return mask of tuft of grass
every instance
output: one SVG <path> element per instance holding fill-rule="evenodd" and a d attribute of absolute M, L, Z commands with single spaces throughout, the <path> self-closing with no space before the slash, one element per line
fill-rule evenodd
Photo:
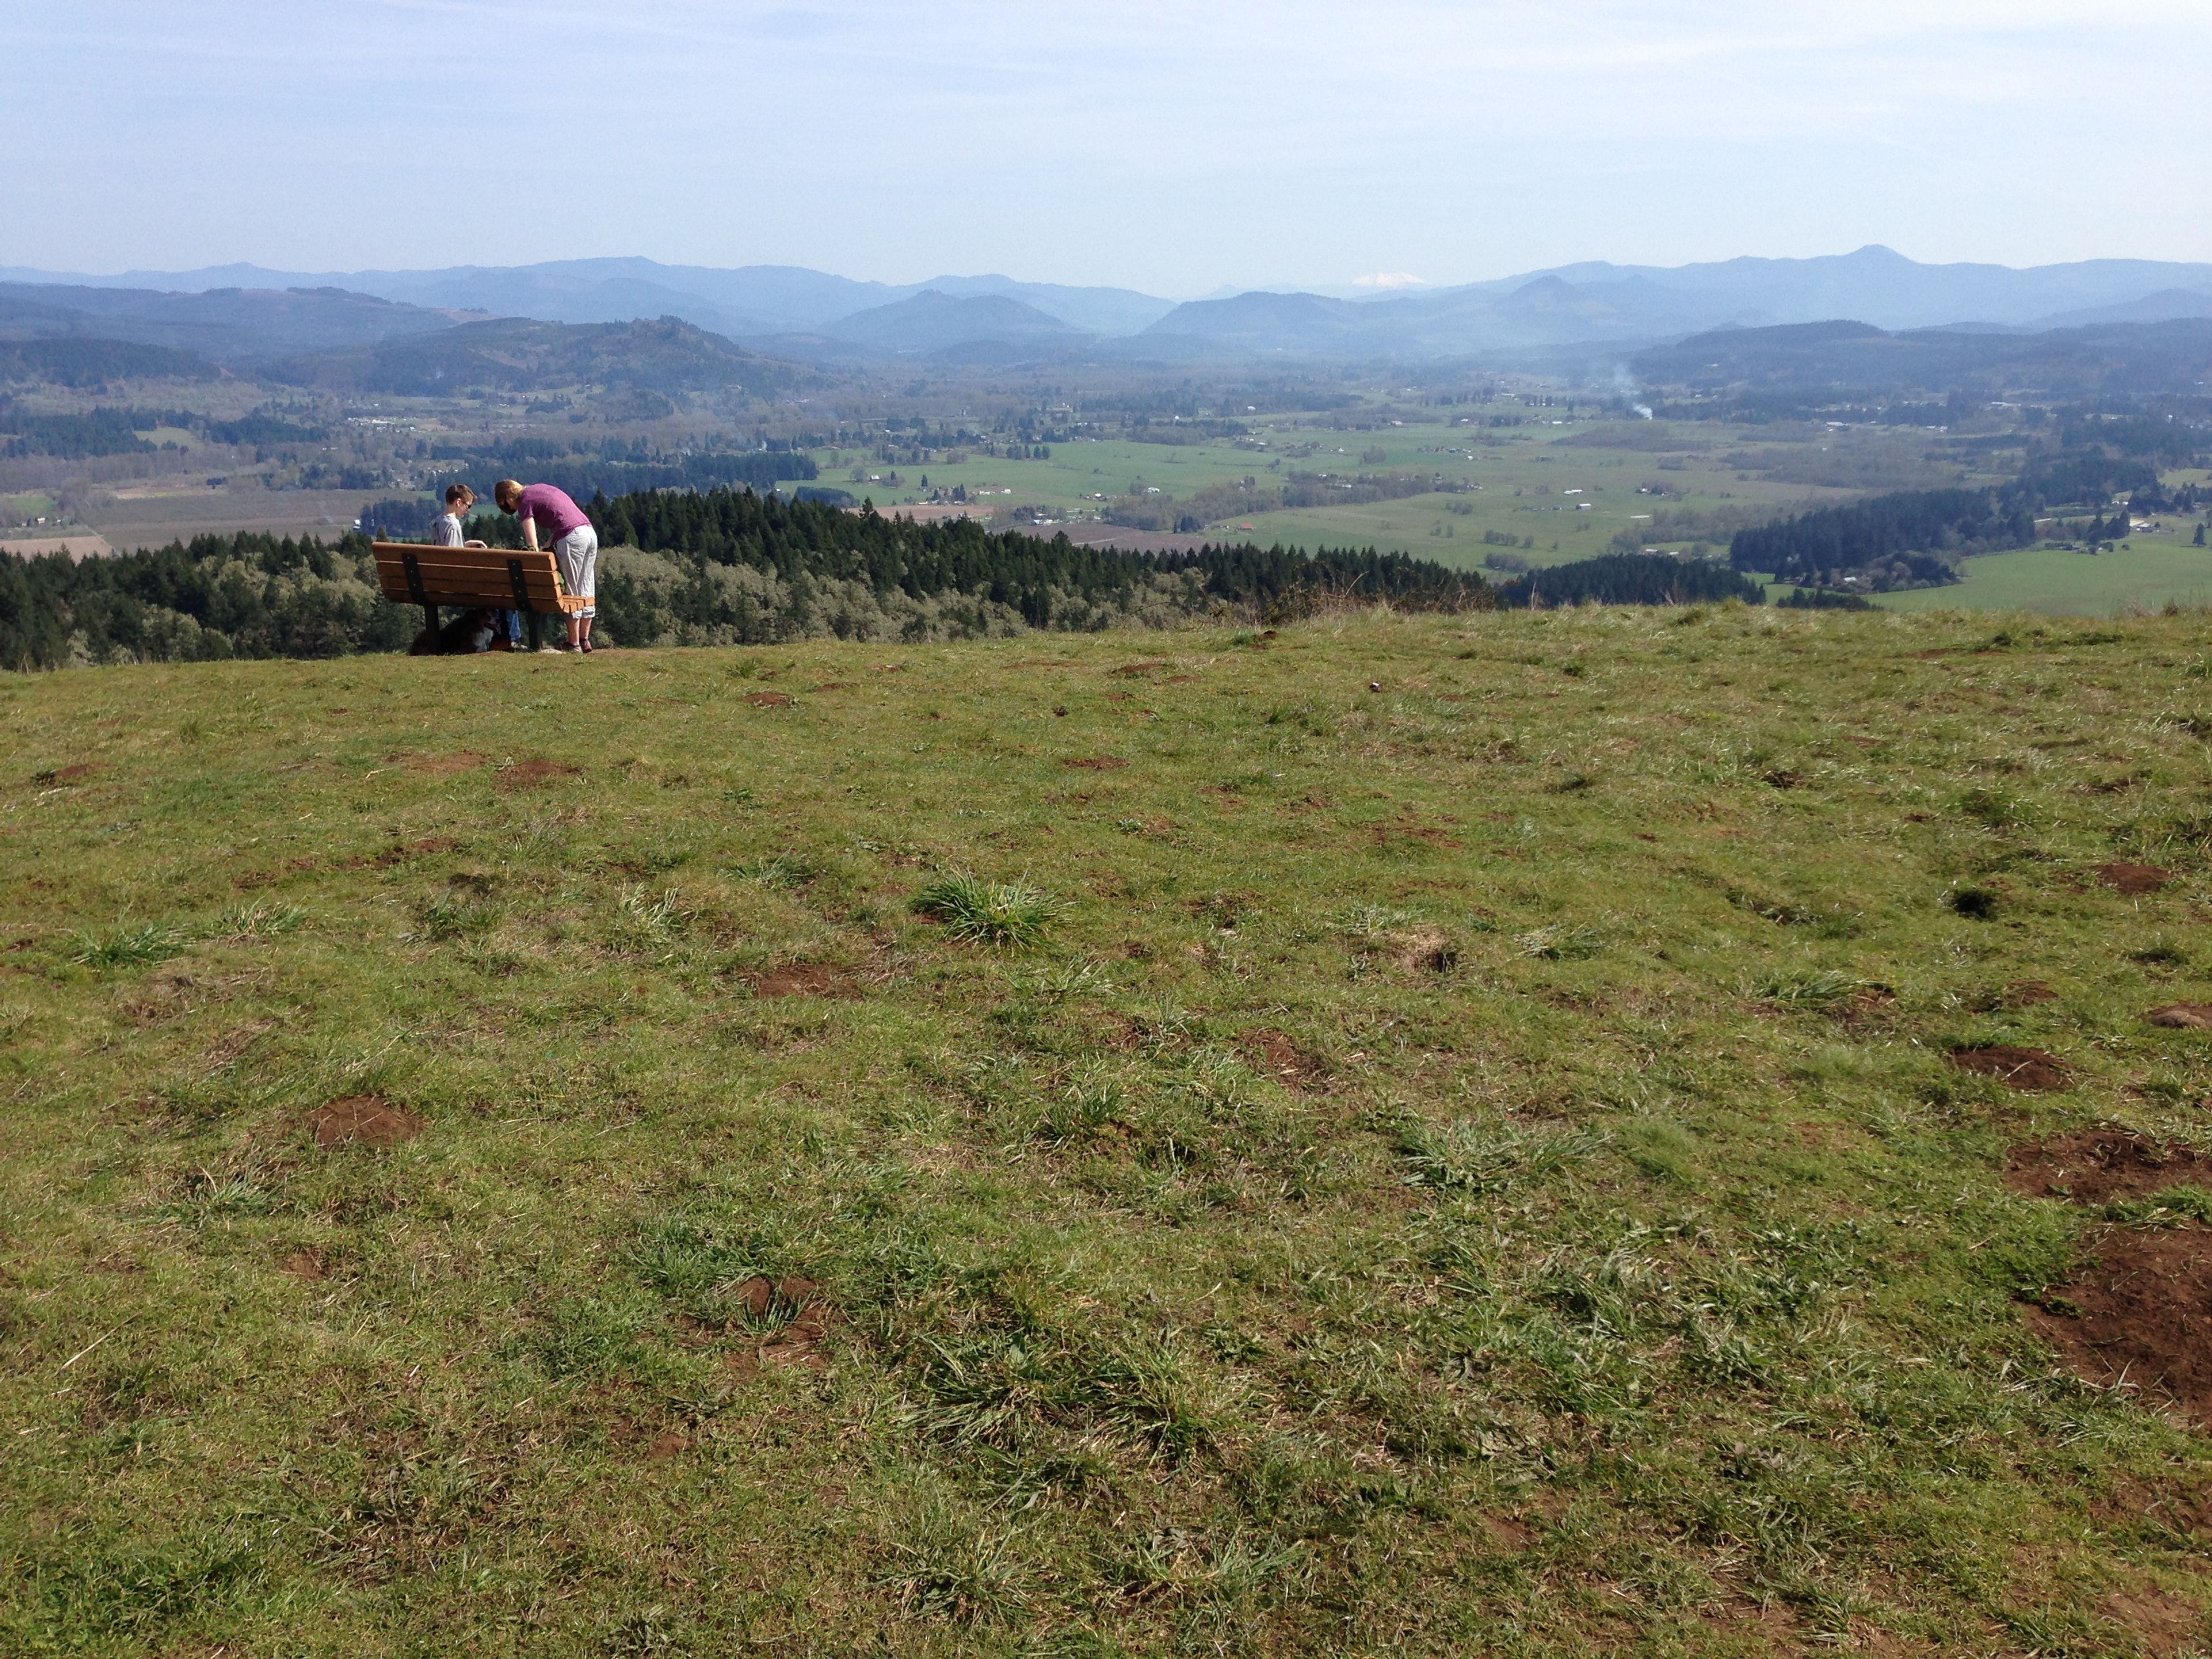
<path fill-rule="evenodd" d="M 1571 927 L 1541 927 L 1516 936 L 1515 944 L 1523 956 L 1548 960 L 1579 960 L 1595 956 L 1606 948 L 1606 939 L 1598 931 L 1583 925 Z"/>
<path fill-rule="evenodd" d="M 1591 1132 L 1550 1126 L 1527 1125 L 1506 1120 L 1462 1121 L 1443 1123 L 1413 1119 L 1400 1125 L 1394 1136 L 1407 1184 L 1475 1194 L 1497 1194 L 1520 1184 L 1538 1181 L 1585 1158 L 1601 1144 L 1601 1138 Z"/>
<path fill-rule="evenodd" d="M 173 958 L 191 948 L 195 938 L 190 930 L 170 925 L 149 923 L 120 927 L 104 933 L 78 933 L 72 936 L 70 959 L 82 965 L 105 969 L 149 965 Z"/>
<path fill-rule="evenodd" d="M 1757 998 L 1784 1007 L 1826 1007 L 1847 1000 L 1863 992 L 1886 991 L 1887 988 L 1875 981 L 1855 977 L 1835 969 L 1814 972 L 1771 975 L 1757 982 L 1753 992 Z"/>
<path fill-rule="evenodd" d="M 812 861 L 794 854 L 777 854 L 759 856 L 727 867 L 727 873 L 738 879 L 753 882 L 769 888 L 789 890 L 802 888 L 815 880 L 821 872 Z"/>
<path fill-rule="evenodd" d="M 1038 945 L 1063 908 L 1057 901 L 1024 883 L 992 883 L 970 875 L 956 873 L 939 877 L 926 884 L 911 902 L 913 911 L 939 920 L 951 937 L 969 942 L 1009 948 L 1024 948 Z"/>

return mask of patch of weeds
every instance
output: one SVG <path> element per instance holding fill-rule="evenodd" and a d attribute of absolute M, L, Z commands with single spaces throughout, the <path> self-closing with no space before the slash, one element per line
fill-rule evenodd
<path fill-rule="evenodd" d="M 164 1208 L 165 1214 L 190 1224 L 201 1225 L 222 1218 L 266 1216 L 278 1208 L 277 1195 L 250 1170 L 211 1171 L 204 1168 L 192 1170 L 184 1181 L 179 1196 Z"/>
<path fill-rule="evenodd" d="M 1028 985 L 1033 994 L 1048 1000 L 1059 1001 L 1079 997 L 1103 997 L 1110 995 L 1115 988 L 1112 979 L 1102 964 L 1085 959 L 1051 966 L 1032 977 Z"/>
<path fill-rule="evenodd" d="M 213 937 L 231 941 L 272 939 L 297 931 L 307 923 L 307 914 L 298 906 L 258 902 L 231 907 L 218 916 L 210 930 Z"/>
<path fill-rule="evenodd" d="M 1759 999 L 1784 1007 L 1826 1007 L 1850 1000 L 1864 992 L 1880 992 L 1888 988 L 1875 981 L 1856 978 L 1833 969 L 1818 972 L 1776 975 L 1757 982 L 1753 994 Z"/>
<path fill-rule="evenodd" d="M 1620 1131 L 1620 1141 L 1624 1157 L 1644 1175 L 1686 1182 L 1692 1181 L 1697 1143 L 1690 1132 L 1671 1119 L 1647 1115 L 1632 1120 Z"/>
<path fill-rule="evenodd" d="M 942 921 L 949 936 L 967 942 L 1013 948 L 1029 947 L 1041 943 L 1049 926 L 1064 908 L 1056 900 L 1024 883 L 991 883 L 969 875 L 957 873 L 939 877 L 925 884 L 912 902 L 912 909 Z"/>
<path fill-rule="evenodd" d="M 796 854 L 778 854 L 759 857 L 730 866 L 726 872 L 734 878 L 753 882 L 768 888 L 788 890 L 802 888 L 815 880 L 820 873 L 817 865 Z"/>
<path fill-rule="evenodd" d="M 2033 822 L 2033 814 L 2028 802 L 2012 791 L 1993 787 L 1977 787 L 1960 797 L 1958 805 L 1960 811 L 1991 830 L 2002 832 L 2025 827 Z"/>
<path fill-rule="evenodd" d="M 183 954 L 194 942 L 191 930 L 170 925 L 149 923 L 122 927 L 103 934 L 80 932 L 73 935 L 70 958 L 78 963 L 100 969 L 150 965 Z"/>
<path fill-rule="evenodd" d="M 503 907 L 478 885 L 455 884 L 441 891 L 421 908 L 420 921 L 422 935 L 434 941 L 447 942 L 482 935 L 496 927 L 503 916 Z"/>
<path fill-rule="evenodd" d="M 76 1545 L 53 1559 L 18 1565 L 26 1576 L 17 1582 L 33 1598 L 36 1651 L 76 1651 L 106 1639 L 129 1640 L 137 1651 L 167 1646 L 158 1639 L 166 1627 L 216 1607 L 235 1603 L 259 1583 L 265 1570 L 250 1542 L 217 1535 L 158 1547 L 109 1551 Z"/>
<path fill-rule="evenodd" d="M 658 955 L 665 961 L 694 918 L 695 912 L 684 907 L 674 889 L 655 894 L 642 885 L 623 888 L 617 896 L 611 942 L 627 954 Z"/>
<path fill-rule="evenodd" d="M 635 1364 L 644 1356 L 639 1336 L 644 1322 L 635 1310 L 589 1298 L 578 1298 L 558 1304 L 548 1311 L 527 1343 L 533 1355 L 553 1378 L 607 1374 Z"/>
<path fill-rule="evenodd" d="M 1509 1120 L 1462 1121 L 1442 1123 L 1413 1118 L 1398 1125 L 1394 1139 L 1409 1185 L 1477 1194 L 1501 1192 L 1514 1185 L 1540 1179 L 1583 1158 L 1602 1144 L 1602 1137 L 1588 1131 L 1516 1123 Z"/>
<path fill-rule="evenodd" d="M 1034 1133 L 1048 1143 L 1058 1146 L 1093 1139 L 1110 1127 L 1127 1124 L 1133 1106 L 1127 1089 L 1116 1079 L 1092 1074 L 1073 1080 L 1061 1092 L 1047 1101 Z"/>
<path fill-rule="evenodd" d="M 1598 955 L 1606 948 L 1606 939 L 1595 929 L 1580 926 L 1573 927 L 1553 927 L 1540 928 L 1515 937 L 1514 942 L 1522 955 L 1534 958 L 1547 960 L 1580 960 Z"/>
<path fill-rule="evenodd" d="M 1011 1547 L 1019 1529 L 1013 1527 L 995 1534 L 978 1530 L 953 1514 L 943 1502 L 931 1502 L 909 1515 L 898 1537 L 884 1545 L 884 1568 L 874 1583 L 894 1594 L 902 1611 L 966 1625 L 994 1622 L 1019 1610 L 1029 1602 Z"/>
<path fill-rule="evenodd" d="M 2212 1193 L 2197 1187 L 2176 1186 L 2144 1197 L 2117 1200 L 2103 1206 L 2103 1218 L 2120 1225 L 2146 1228 L 2158 1228 L 2212 1224 Z"/>

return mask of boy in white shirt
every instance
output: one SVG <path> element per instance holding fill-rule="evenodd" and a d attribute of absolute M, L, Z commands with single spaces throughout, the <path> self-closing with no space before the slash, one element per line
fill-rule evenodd
<path fill-rule="evenodd" d="M 447 511 L 434 522 L 433 539 L 436 545 L 457 548 L 484 549 L 489 544 L 483 540 L 465 538 L 464 517 L 477 501 L 472 490 L 465 484 L 450 485 L 445 492 Z M 509 609 L 496 611 L 495 638 L 505 639 L 510 650 L 520 645 L 521 635 L 520 616 Z"/>

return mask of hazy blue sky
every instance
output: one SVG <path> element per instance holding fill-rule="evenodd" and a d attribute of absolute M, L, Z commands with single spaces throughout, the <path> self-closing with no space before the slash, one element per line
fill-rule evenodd
<path fill-rule="evenodd" d="M 2212 259 L 2212 3 L 2200 0 L 850 0 L 845 4 L 577 0 L 5 0 L 0 19 L 0 263 L 100 271 L 247 261 L 302 270 L 494 263 L 621 252 L 697 264 L 793 263 L 898 282 L 947 271 L 1127 284 L 1176 296 L 1263 282 L 1337 284 L 1382 272 L 1461 282 L 1591 257 L 1664 264 L 1744 253 L 1810 255 L 1881 240 L 1917 258 L 2036 263 L 2107 255 Z"/>

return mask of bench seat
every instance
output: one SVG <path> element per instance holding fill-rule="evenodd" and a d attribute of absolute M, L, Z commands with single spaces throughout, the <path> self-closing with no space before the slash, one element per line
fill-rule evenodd
<path fill-rule="evenodd" d="M 465 609 L 483 607 L 518 611 L 528 617 L 532 643 L 538 643 L 539 615 L 568 615 L 584 610 L 592 601 L 567 592 L 551 551 L 489 548 L 477 549 L 379 541 L 373 544 L 381 591 L 392 602 L 422 605 L 431 633 L 438 630 L 438 608 L 448 605 Z"/>

